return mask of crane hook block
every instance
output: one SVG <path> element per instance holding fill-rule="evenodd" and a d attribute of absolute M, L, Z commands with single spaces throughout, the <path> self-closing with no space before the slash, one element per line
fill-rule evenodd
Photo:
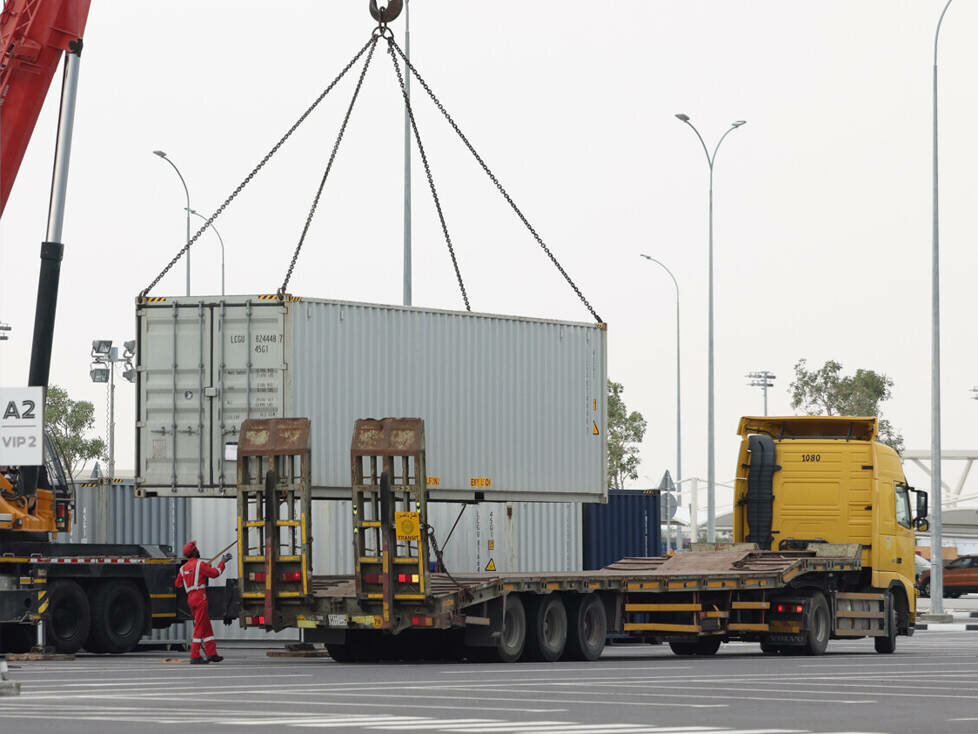
<path fill-rule="evenodd" d="M 370 0 L 369 7 L 371 16 L 381 24 L 385 25 L 396 19 L 399 15 L 403 6 L 403 0 L 390 0 L 386 6 L 378 8 L 377 0 Z"/>

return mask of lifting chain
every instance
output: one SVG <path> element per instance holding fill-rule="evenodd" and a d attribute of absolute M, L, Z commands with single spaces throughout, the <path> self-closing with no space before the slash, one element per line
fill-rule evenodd
<path fill-rule="evenodd" d="M 507 202 L 528 230 L 598 323 L 603 324 L 602 320 L 577 286 L 509 195 L 497 178 L 489 168 L 429 86 L 419 73 L 393 38 L 388 37 L 388 43 L 394 48 L 414 77 L 419 82 L 433 102 Z"/>
<path fill-rule="evenodd" d="M 277 152 L 280 148 L 355 64 L 367 50 L 375 44 L 376 38 L 372 36 L 340 72 L 337 76 L 314 101 L 273 147 L 226 199 L 221 205 L 204 223 L 154 280 L 144 289 L 139 294 L 140 299 L 145 298 L 151 289 L 164 277 L 205 231 L 219 216 L 230 203 Z"/>
<path fill-rule="evenodd" d="M 403 76 L 394 51 L 393 39 L 387 36 L 388 49 L 398 80 L 416 143 L 418 147 L 438 216 L 464 303 L 467 311 L 471 311 L 470 304 L 461 274 L 456 255 L 433 178 L 426 153 L 421 140 Z"/>
<path fill-rule="evenodd" d="M 369 52 L 360 73 L 355 89 L 334 144 L 321 180 L 308 214 L 301 234 L 282 285 L 278 291 L 279 298 L 284 298 L 286 290 L 319 202 L 327 180 L 346 130 L 353 108 L 358 98 L 364 78 L 372 59 L 380 34 L 375 31 L 369 43 Z"/>

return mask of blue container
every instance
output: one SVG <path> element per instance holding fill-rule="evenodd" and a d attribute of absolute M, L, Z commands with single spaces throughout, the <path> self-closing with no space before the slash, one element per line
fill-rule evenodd
<path fill-rule="evenodd" d="M 609 490 L 607 504 L 583 504 L 583 569 L 588 570 L 600 569 L 625 557 L 645 557 L 661 555 L 660 494 L 658 490 Z"/>

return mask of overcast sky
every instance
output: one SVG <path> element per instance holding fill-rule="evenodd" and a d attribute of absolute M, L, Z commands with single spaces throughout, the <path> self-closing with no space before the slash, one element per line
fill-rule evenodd
<path fill-rule="evenodd" d="M 913 450 L 930 444 L 931 81 L 934 28 L 944 0 L 644 0 L 633 2 L 411 0 L 412 59 L 609 327 L 609 376 L 625 384 L 625 402 L 649 420 L 638 486 L 648 486 L 675 464 L 675 304 L 672 283 L 656 266 L 638 257 L 644 250 L 673 269 L 682 293 L 683 476 L 706 475 L 707 164 L 695 135 L 673 115 L 687 112 L 711 146 L 734 119 L 749 122 L 725 139 L 715 170 L 718 480 L 735 474 L 738 417 L 762 412 L 761 393 L 747 386 L 746 371 L 768 368 L 778 376 L 769 411 L 789 415 L 788 385 L 797 359 L 882 371 L 896 382 L 885 412 Z M 195 209 L 211 213 L 370 36 L 367 0 L 253 2 L 96 0 L 86 31 L 64 234 L 66 243 L 51 380 L 98 407 L 98 429 L 105 431 L 105 387 L 89 382 L 87 356 L 94 337 L 122 341 L 134 337 L 134 299 L 184 243 L 184 192 L 173 170 L 151 152 L 164 149 L 184 172 Z M 300 296 L 401 303 L 402 113 L 390 60 L 378 52 L 289 290 Z M 957 1 L 946 16 L 940 44 L 944 448 L 975 447 L 975 284 L 978 255 L 974 231 L 978 57 L 978 5 Z M 588 321 L 590 316 L 430 105 L 418 103 L 419 121 L 474 310 Z M 352 88 L 352 76 L 324 104 L 216 223 L 226 243 L 228 293 L 273 293 L 281 282 Z M 10 340 L 0 344 L 0 385 L 26 382 L 40 245 L 44 236 L 57 112 L 58 74 L 0 224 L 0 320 L 14 326 Z M 458 309 L 461 301 L 419 162 L 415 157 L 415 304 Z M 221 254 L 210 233 L 193 249 L 193 294 L 219 293 Z M 117 468 L 132 468 L 134 391 L 124 382 L 117 389 Z M 184 295 L 183 262 L 155 288 L 155 295 Z M 392 28 L 403 41 L 403 16 Z"/>

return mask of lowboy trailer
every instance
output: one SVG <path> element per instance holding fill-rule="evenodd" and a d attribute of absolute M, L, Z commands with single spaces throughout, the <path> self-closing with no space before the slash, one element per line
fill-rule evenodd
<path fill-rule="evenodd" d="M 926 527 L 926 494 L 918 495 L 917 518 L 910 518 L 909 492 L 893 450 L 876 442 L 874 418 L 804 418 L 749 418 L 742 421 L 741 477 L 737 482 L 734 544 L 700 544 L 694 551 L 667 557 L 626 558 L 598 571 L 455 575 L 440 566 L 441 551 L 426 520 L 424 421 L 413 419 L 356 420 L 351 449 L 355 574 L 314 577 L 310 563 L 309 420 L 301 418 L 247 420 L 242 426 L 238 449 L 239 573 L 242 625 L 273 630 L 300 627 L 307 642 L 322 642 L 336 661 L 363 661 L 384 658 L 455 657 L 503 661 L 599 658 L 609 631 L 668 642 L 677 655 L 713 655 L 724 641 L 758 641 L 764 653 L 823 653 L 830 639 L 873 637 L 877 652 L 893 652 L 898 635 L 912 635 L 914 615 L 913 577 L 901 573 L 904 562 L 913 571 L 913 527 Z"/>

